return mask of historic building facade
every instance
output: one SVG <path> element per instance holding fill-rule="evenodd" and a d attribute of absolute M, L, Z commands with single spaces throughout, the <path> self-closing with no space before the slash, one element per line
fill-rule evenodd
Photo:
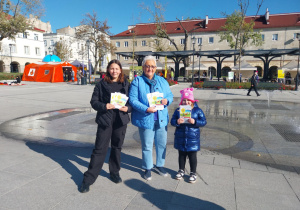
<path fill-rule="evenodd" d="M 201 20 L 193 20 L 181 21 L 183 28 L 178 21 L 165 22 L 166 31 L 170 37 L 176 43 L 180 50 L 183 50 L 184 38 L 184 28 L 188 31 L 187 50 L 193 50 L 192 39 L 194 36 L 196 41 L 194 45 L 195 51 L 200 51 L 221 50 L 229 50 L 230 48 L 226 41 L 220 42 L 220 38 L 219 34 L 221 27 L 225 25 L 226 18 L 214 18 L 210 19 L 207 15 L 206 18 Z M 255 22 L 254 31 L 260 31 L 263 41 L 262 46 L 257 47 L 251 44 L 246 47 L 245 50 L 291 49 L 298 48 L 299 42 L 296 38 L 296 34 L 300 32 L 300 13 L 277 14 L 271 15 L 267 10 L 265 14 L 256 18 Z M 157 51 L 157 48 L 167 51 L 176 51 L 171 42 L 165 39 L 157 39 L 155 33 L 156 23 L 149 23 L 147 24 L 138 24 L 133 26 L 129 26 L 127 30 L 111 37 L 111 41 L 116 47 L 118 52 Z M 270 63 L 271 69 L 276 69 L 298 58 L 295 56 L 284 55 L 274 59 Z M 246 56 L 241 59 L 260 69 L 261 76 L 264 67 L 263 62 L 259 59 L 254 58 L 250 56 Z M 200 61 L 209 69 L 217 69 L 217 64 L 213 59 L 202 56 Z M 233 57 L 224 60 L 222 64 L 222 69 L 223 73 L 231 70 L 234 66 Z M 124 57 L 115 57 L 120 59 L 122 63 L 128 64 L 132 63 L 132 58 Z M 168 59 L 168 66 L 174 68 L 173 60 Z M 157 58 L 161 63 L 165 63 L 165 58 Z M 248 16 L 245 20 L 249 22 L 252 16 Z M 195 57 L 195 66 L 198 62 L 198 58 Z M 192 74 L 189 72 L 180 71 L 184 74 Z M 182 63 L 179 67 L 183 67 Z"/>

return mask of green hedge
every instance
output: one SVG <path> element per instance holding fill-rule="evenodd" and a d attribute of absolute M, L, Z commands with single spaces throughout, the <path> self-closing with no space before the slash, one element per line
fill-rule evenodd
<path fill-rule="evenodd" d="M 18 75 L 21 79 L 23 75 L 23 73 L 0 73 L 0 80 L 14 80 Z"/>

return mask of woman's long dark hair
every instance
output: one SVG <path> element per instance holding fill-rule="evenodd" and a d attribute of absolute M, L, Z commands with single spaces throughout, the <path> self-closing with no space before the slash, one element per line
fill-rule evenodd
<path fill-rule="evenodd" d="M 118 82 L 123 83 L 124 81 L 124 74 L 122 68 L 122 66 L 119 60 L 114 59 L 112 60 L 108 63 L 107 68 L 106 74 L 104 78 L 104 82 L 105 81 L 108 83 L 112 83 L 113 78 L 112 77 L 109 72 L 109 69 L 112 64 L 116 64 L 119 65 L 121 72 L 117 81 Z"/>

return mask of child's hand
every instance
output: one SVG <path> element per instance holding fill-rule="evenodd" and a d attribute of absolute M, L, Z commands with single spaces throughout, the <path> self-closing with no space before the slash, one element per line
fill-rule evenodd
<path fill-rule="evenodd" d="M 195 122 L 196 121 L 192 118 L 189 118 L 188 121 L 189 123 L 194 124 Z"/>
<path fill-rule="evenodd" d="M 184 119 L 183 118 L 179 118 L 177 121 L 178 126 L 179 125 L 184 122 Z"/>

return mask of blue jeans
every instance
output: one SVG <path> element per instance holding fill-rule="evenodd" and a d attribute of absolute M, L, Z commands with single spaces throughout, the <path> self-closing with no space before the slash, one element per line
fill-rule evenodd
<path fill-rule="evenodd" d="M 166 150 L 167 136 L 167 126 L 163 127 L 160 128 L 159 125 L 158 121 L 155 121 L 155 124 L 153 129 L 147 129 L 139 128 L 139 132 L 141 140 L 142 148 L 142 168 L 145 169 L 149 170 L 153 168 L 153 159 L 152 155 L 153 143 L 154 140 L 156 151 L 156 166 L 159 167 L 163 167 L 165 163 Z"/>

